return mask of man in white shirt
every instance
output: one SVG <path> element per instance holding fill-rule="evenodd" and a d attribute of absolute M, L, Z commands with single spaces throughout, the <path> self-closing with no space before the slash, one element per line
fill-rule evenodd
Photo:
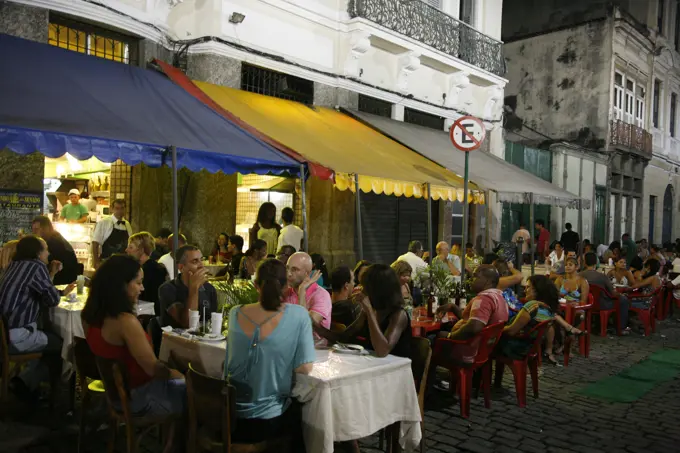
<path fill-rule="evenodd" d="M 158 263 L 166 267 L 169 277 L 171 281 L 175 278 L 174 269 L 174 253 L 173 248 L 174 240 L 174 235 L 171 234 L 168 238 L 168 246 L 170 250 L 169 252 L 159 258 Z M 185 246 L 187 241 L 185 236 L 180 233 L 178 239 L 178 247 Z"/>
<path fill-rule="evenodd" d="M 116 253 L 124 253 L 127 247 L 129 238 L 132 234 L 132 229 L 130 223 L 124 219 L 126 204 L 125 200 L 121 199 L 115 199 L 112 204 L 112 215 L 103 219 L 97 223 L 93 234 L 92 243 L 93 268 L 97 269 L 102 260 L 107 258 Z"/>
<path fill-rule="evenodd" d="M 520 237 L 522 240 L 522 253 L 523 257 L 529 257 L 530 250 L 531 236 L 529 231 L 527 230 L 525 224 L 521 223 L 519 228 L 513 235 L 511 239 L 512 242 L 515 243 L 519 242 Z M 528 260 L 523 260 L 524 263 Z"/>
<path fill-rule="evenodd" d="M 409 243 L 408 253 L 400 256 L 396 261 L 405 261 L 411 266 L 412 270 L 412 279 L 415 278 L 419 270 L 427 267 L 427 263 L 423 260 L 429 258 L 429 252 L 424 252 L 423 249 L 422 243 L 418 241 L 413 241 Z"/>
<path fill-rule="evenodd" d="M 294 213 L 293 209 L 289 207 L 285 207 L 282 211 L 282 215 L 283 227 L 280 232 L 278 239 L 278 243 L 277 250 L 279 250 L 286 245 L 294 247 L 296 251 L 300 251 L 303 247 L 304 230 L 293 224 L 294 217 Z"/>

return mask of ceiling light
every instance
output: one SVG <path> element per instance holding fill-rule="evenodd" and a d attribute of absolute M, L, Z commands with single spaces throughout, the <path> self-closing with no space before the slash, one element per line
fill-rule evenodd
<path fill-rule="evenodd" d="M 241 13 L 235 12 L 231 14 L 229 18 L 229 22 L 235 24 L 239 24 L 243 22 L 246 16 Z"/>

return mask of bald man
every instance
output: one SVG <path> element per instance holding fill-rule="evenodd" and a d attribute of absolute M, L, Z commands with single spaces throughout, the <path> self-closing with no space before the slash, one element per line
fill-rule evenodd
<path fill-rule="evenodd" d="M 447 269 L 452 275 L 456 276 L 460 275 L 461 262 L 460 257 L 450 254 L 450 245 L 446 242 L 442 241 L 437 244 L 436 247 L 437 256 L 433 259 L 433 266 Z"/>
<path fill-rule="evenodd" d="M 330 329 L 332 306 L 330 294 L 315 282 L 322 276 L 318 270 L 312 273 L 313 265 L 311 257 L 307 253 L 301 252 L 297 252 L 290 256 L 287 262 L 287 272 L 288 288 L 284 295 L 284 302 L 302 306 L 308 310 L 313 323 L 326 329 Z M 314 333 L 315 340 L 321 340 L 321 337 Z"/>

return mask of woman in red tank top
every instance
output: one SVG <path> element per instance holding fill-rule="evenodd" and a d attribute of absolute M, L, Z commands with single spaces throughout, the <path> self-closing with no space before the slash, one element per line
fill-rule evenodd
<path fill-rule="evenodd" d="M 88 299 L 81 315 L 88 344 L 95 355 L 103 358 L 120 360 L 126 367 L 130 378 L 131 398 L 130 405 L 133 413 L 149 415 L 180 414 L 184 412 L 186 393 L 186 389 L 183 375 L 177 371 L 170 369 L 155 356 L 150 340 L 136 317 L 136 306 L 139 295 L 143 290 L 143 271 L 139 262 L 132 257 L 124 255 L 113 255 L 100 266 L 92 280 Z"/>

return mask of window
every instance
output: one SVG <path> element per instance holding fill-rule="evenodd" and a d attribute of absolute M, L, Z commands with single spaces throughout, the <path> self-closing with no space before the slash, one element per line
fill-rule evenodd
<path fill-rule="evenodd" d="M 652 114 L 653 125 L 655 128 L 659 128 L 660 111 L 661 89 L 662 82 L 657 79 L 654 80 L 653 95 L 653 116 Z"/>
<path fill-rule="evenodd" d="M 359 111 L 384 117 L 388 118 L 392 118 L 392 103 L 386 101 L 361 94 L 359 94 L 358 107 Z"/>
<path fill-rule="evenodd" d="M 671 137 L 675 137 L 676 133 L 676 115 L 677 97 L 676 93 L 672 93 L 670 100 L 670 120 L 669 129 Z"/>
<path fill-rule="evenodd" d="M 644 121 L 645 101 L 645 90 L 642 86 L 638 85 L 636 95 L 636 103 L 635 122 L 636 126 L 644 129 L 645 127 Z"/>
<path fill-rule="evenodd" d="M 241 73 L 241 90 L 298 102 L 312 106 L 314 99 L 314 82 L 290 75 L 250 65 L 243 63 Z"/>
<path fill-rule="evenodd" d="M 469 25 L 474 26 L 475 14 L 475 0 L 460 0 L 459 20 Z"/>
<path fill-rule="evenodd" d="M 58 47 L 127 64 L 138 65 L 139 48 L 137 39 L 107 30 L 88 24 L 78 22 L 73 20 L 51 15 L 48 31 L 48 43 Z"/>
<path fill-rule="evenodd" d="M 441 10 L 442 8 L 442 6 L 443 0 L 425 0 L 425 4 L 426 3 L 433 7 Z"/>
<path fill-rule="evenodd" d="M 674 40 L 675 50 L 679 52 L 680 52 L 680 0 L 676 2 L 675 28 L 675 35 Z"/>
<path fill-rule="evenodd" d="M 409 108 L 405 108 L 404 122 L 419 125 L 425 127 L 442 131 L 444 130 L 444 118 Z"/>
<path fill-rule="evenodd" d="M 664 31 L 663 29 L 664 21 L 665 0 L 658 0 L 657 11 L 657 31 L 659 35 L 663 35 Z"/>
<path fill-rule="evenodd" d="M 637 127 L 644 128 L 645 89 L 633 79 L 628 77 L 622 73 L 617 71 L 615 74 L 614 85 L 613 116 L 615 120 L 623 121 L 626 123 L 636 125 Z"/>
<path fill-rule="evenodd" d="M 624 115 L 623 114 L 624 111 L 623 106 L 624 93 L 623 82 L 623 74 L 616 72 L 615 74 L 614 97 L 614 120 L 623 120 Z"/>

